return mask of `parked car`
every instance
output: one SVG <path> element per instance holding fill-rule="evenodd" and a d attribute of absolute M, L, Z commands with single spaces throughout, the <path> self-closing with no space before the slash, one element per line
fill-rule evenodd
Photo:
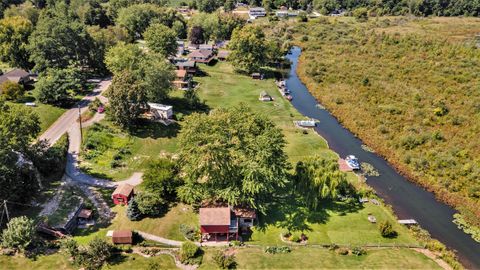
<path fill-rule="evenodd" d="M 345 159 L 346 162 L 349 167 L 354 170 L 358 170 L 360 169 L 360 165 L 357 158 L 353 155 L 348 155 Z"/>

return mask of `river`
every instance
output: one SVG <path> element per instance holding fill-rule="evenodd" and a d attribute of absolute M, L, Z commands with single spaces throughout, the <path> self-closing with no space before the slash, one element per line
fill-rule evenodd
<path fill-rule="evenodd" d="M 342 157 L 352 153 L 362 162 L 366 162 L 374 166 L 381 176 L 368 178 L 367 182 L 387 204 L 392 205 L 397 216 L 401 219 L 414 219 L 435 238 L 441 241 L 451 249 L 456 250 L 462 264 L 468 269 L 480 269 L 480 243 L 475 241 L 456 226 L 452 221 L 455 210 L 451 207 L 436 200 L 433 194 L 414 184 L 401 175 L 385 160 L 377 154 L 366 151 L 361 147 L 362 142 L 340 124 L 327 110 L 319 108 L 318 103 L 298 77 L 296 71 L 301 50 L 299 47 L 294 47 L 286 57 L 293 63 L 286 82 L 293 98 L 292 103 L 295 108 L 305 116 L 319 120 L 320 122 L 315 129 L 317 133 L 327 140 L 330 147 Z"/>

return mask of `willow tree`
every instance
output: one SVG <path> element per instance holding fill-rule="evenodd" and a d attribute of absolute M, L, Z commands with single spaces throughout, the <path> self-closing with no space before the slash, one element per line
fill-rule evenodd
<path fill-rule="evenodd" d="M 328 159 L 321 157 L 315 157 L 299 162 L 296 165 L 294 179 L 295 191 L 303 197 L 307 206 L 316 209 L 321 201 L 325 199 L 335 199 L 338 195 L 347 190 L 349 185 L 346 179 L 346 174 L 340 171 L 339 172 L 337 160 L 332 159 Z"/>
<path fill-rule="evenodd" d="M 179 163 L 185 179 L 185 185 L 179 188 L 178 195 L 182 200 L 188 203 L 197 203 L 204 199 L 223 201 L 231 205 L 246 204 L 261 211 L 265 210 L 266 203 L 270 200 L 278 188 L 284 186 L 286 182 L 286 171 L 289 167 L 284 149 L 285 140 L 281 130 L 265 117 L 257 114 L 243 104 L 227 109 L 219 109 L 212 111 L 209 115 L 196 113 L 187 117 L 182 128 L 179 145 L 181 146 Z"/>

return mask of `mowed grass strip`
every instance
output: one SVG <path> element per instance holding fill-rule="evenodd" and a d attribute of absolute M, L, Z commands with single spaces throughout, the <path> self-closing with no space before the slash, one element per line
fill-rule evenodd
<path fill-rule="evenodd" d="M 375 249 L 367 250 L 367 254 L 362 256 L 348 255 L 340 255 L 333 251 L 322 248 L 293 247 L 291 253 L 281 254 L 265 254 L 261 248 L 239 248 L 235 253 L 237 265 L 237 269 L 441 269 L 436 263 L 425 256 L 413 250 L 404 248 L 394 249 Z M 200 269 L 218 269 L 212 258 L 213 249 L 208 249 Z"/>

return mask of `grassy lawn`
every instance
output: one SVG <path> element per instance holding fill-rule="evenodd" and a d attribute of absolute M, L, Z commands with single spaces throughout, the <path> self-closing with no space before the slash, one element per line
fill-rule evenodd
<path fill-rule="evenodd" d="M 366 255 L 360 256 L 348 255 L 342 256 L 326 249 L 297 247 L 293 249 L 291 253 L 273 255 L 264 253 L 261 249 L 256 248 L 238 249 L 236 255 L 237 269 L 323 269 L 327 268 L 334 269 L 441 269 L 437 264 L 422 254 L 412 250 L 406 249 L 386 249 L 368 250 Z M 216 265 L 211 258 L 213 252 L 207 251 L 200 269 L 217 269 Z"/>
<path fill-rule="evenodd" d="M 191 226 L 198 226 L 198 219 L 196 214 L 195 214 L 190 206 L 179 204 L 171 209 L 165 216 L 158 218 L 145 218 L 140 221 L 130 221 L 126 216 L 126 206 L 116 206 L 112 209 L 116 214 L 116 215 L 111 224 L 106 228 L 102 228 L 92 233 L 92 232 L 77 230 L 75 239 L 81 243 L 87 243 L 95 237 L 104 238 L 108 230 L 123 229 L 128 229 L 137 230 L 171 239 L 182 241 L 185 239 L 178 229 L 182 223 Z"/>
<path fill-rule="evenodd" d="M 353 206 L 340 202 L 327 203 L 317 211 L 308 210 L 298 206 L 293 201 L 289 204 L 285 204 L 273 209 L 263 221 L 264 226 L 255 226 L 249 243 L 263 245 L 278 245 L 285 244 L 280 240 L 280 235 L 285 228 L 292 228 L 291 232 L 298 231 L 302 231 L 307 235 L 309 244 L 329 244 L 333 243 L 343 245 L 390 244 L 417 244 L 418 242 L 412 237 L 407 228 L 398 225 L 394 217 L 384 207 L 368 203 L 363 205 L 356 204 Z M 393 224 L 394 228 L 398 233 L 398 237 L 391 239 L 382 237 L 376 225 L 369 222 L 367 218 L 369 214 L 375 215 L 377 222 L 388 220 Z"/>
<path fill-rule="evenodd" d="M 17 256 L 13 257 L 0 255 L 0 261 L 1 269 L 45 270 L 56 269 L 69 269 L 73 270 L 79 268 L 74 266 L 68 261 L 67 257 L 59 253 L 58 253 L 46 256 L 40 256 L 35 260 L 31 260 L 21 256 Z M 115 256 L 109 264 L 104 266 L 102 269 L 148 269 L 150 263 L 157 262 L 161 269 L 176 269 L 175 263 L 171 257 L 167 255 L 163 255 L 147 258 L 134 254 L 127 255 L 123 255 Z"/>
<path fill-rule="evenodd" d="M 194 78 L 199 82 L 199 95 L 210 109 L 235 106 L 243 102 L 259 113 L 266 115 L 282 129 L 287 141 L 286 151 L 292 162 L 300 160 L 307 156 L 315 155 L 336 156 L 334 152 L 329 150 L 325 140 L 312 131 L 305 133 L 293 125 L 293 121 L 305 118 L 297 112 L 291 104 L 280 95 L 272 79 L 266 80 L 252 80 L 249 76 L 245 76 L 234 73 L 231 64 L 220 62 L 213 66 L 201 65 L 201 69 L 208 75 Z M 94 158 L 87 159 L 85 151 L 82 152 L 83 161 L 81 165 L 84 171 L 99 177 L 115 180 L 122 180 L 127 178 L 134 172 L 143 171 L 150 160 L 160 157 L 166 154 L 174 154 L 178 149 L 176 136 L 182 124 L 166 127 L 158 123 L 146 123 L 133 133 L 128 135 L 107 121 L 102 121 L 102 125 L 108 127 L 107 131 L 98 136 L 104 141 L 105 148 L 98 152 Z M 181 98 L 183 92 L 177 91 L 173 93 L 169 104 L 174 104 L 174 113 L 185 115 L 192 113 L 182 107 Z M 112 168 L 111 164 L 120 148 L 128 148 L 130 153 L 121 160 L 121 166 Z M 274 102 L 262 102 L 258 100 L 259 93 L 263 90 L 270 94 L 275 100 Z M 92 127 L 86 129 L 84 139 L 95 135 Z"/>

